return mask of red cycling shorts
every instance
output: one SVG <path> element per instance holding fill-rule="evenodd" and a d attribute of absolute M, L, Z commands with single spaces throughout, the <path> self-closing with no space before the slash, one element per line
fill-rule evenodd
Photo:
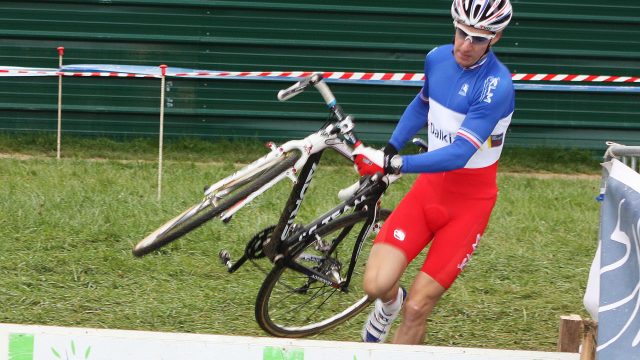
<path fill-rule="evenodd" d="M 412 187 L 385 222 L 374 243 L 387 243 L 402 250 L 410 263 L 430 242 L 431 244 L 421 270 L 433 278 L 445 288 L 449 288 L 466 265 L 474 252 L 487 225 L 497 197 L 496 174 L 498 162 L 488 167 L 477 169 L 462 169 L 446 172 L 420 174 Z"/>

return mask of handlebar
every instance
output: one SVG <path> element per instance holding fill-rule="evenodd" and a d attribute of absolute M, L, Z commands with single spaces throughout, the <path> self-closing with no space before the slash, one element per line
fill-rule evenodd
<path fill-rule="evenodd" d="M 291 86 L 278 92 L 277 97 L 280 101 L 285 101 L 303 92 L 308 87 L 312 85 L 316 88 L 323 98 L 326 104 L 339 124 L 331 129 L 331 133 L 341 133 L 350 144 L 356 144 L 358 140 L 353 130 L 352 117 L 344 113 L 341 107 L 337 102 L 332 92 L 329 87 L 324 81 L 321 73 L 315 73 L 297 82 Z"/>
<path fill-rule="evenodd" d="M 305 90 L 309 85 L 314 75 L 303 79 L 297 82 L 288 88 L 280 90 L 277 95 L 278 100 L 285 101 L 297 95 Z"/>
<path fill-rule="evenodd" d="M 361 185 L 359 181 L 356 182 L 347 188 L 341 189 L 338 193 L 338 197 L 341 201 L 345 201 L 349 198 L 359 189 Z"/>
<path fill-rule="evenodd" d="M 362 178 L 356 182 L 348 187 L 343 189 L 338 192 L 338 198 L 342 201 L 346 201 L 362 188 L 363 184 L 362 182 Z M 368 179 L 372 182 L 376 182 L 380 181 L 385 183 L 386 187 L 401 178 L 401 175 L 385 175 L 381 173 L 377 173 L 377 174 Z M 364 185 L 371 184 L 366 180 Z"/>
<path fill-rule="evenodd" d="M 323 80 L 323 75 L 319 73 L 315 73 L 299 81 L 288 88 L 279 91 L 277 97 L 281 101 L 285 101 L 297 95 L 305 90 L 309 85 L 313 85 L 319 91 L 328 107 L 332 107 L 336 105 L 336 100 L 332 92 Z"/>

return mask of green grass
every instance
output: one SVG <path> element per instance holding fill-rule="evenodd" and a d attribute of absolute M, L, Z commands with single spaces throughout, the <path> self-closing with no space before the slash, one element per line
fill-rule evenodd
<path fill-rule="evenodd" d="M 148 233 L 198 199 L 203 186 L 235 169 L 238 165 L 264 152 L 259 144 L 248 142 L 234 145 L 232 152 L 219 143 L 183 139 L 167 144 L 162 201 L 156 201 L 156 146 L 152 140 L 121 141 L 70 138 L 63 144 L 63 160 L 55 160 L 55 139 L 49 136 L 15 137 L 0 135 L 0 153 L 33 155 L 26 158 L 0 158 L 0 294 L 0 322 L 237 335 L 265 336 L 253 319 L 254 300 L 264 275 L 250 264 L 230 276 L 218 262 L 217 252 L 224 248 L 238 255 L 252 234 L 275 222 L 290 185 L 283 183 L 236 216 L 229 224 L 214 222 L 150 256 L 138 259 L 131 256 L 131 246 Z M 594 199 L 599 189 L 597 158 L 577 151 L 569 159 L 539 150 L 519 150 L 506 155 L 499 179 L 501 192 L 488 229 L 474 258 L 435 310 L 429 324 L 427 344 L 436 345 L 555 351 L 560 316 L 572 313 L 586 315 L 581 304 L 588 272 L 596 245 L 599 205 Z M 350 167 L 333 157 L 322 165 L 303 207 L 301 219 L 309 219 L 336 204 L 336 191 L 358 179 Z M 364 315 L 316 338 L 357 341 Z M 412 176 L 406 176 L 385 194 L 384 207 L 392 207 L 410 187 Z M 531 171 L 595 174 L 587 177 L 539 177 Z M 411 265 L 402 283 L 409 285 L 420 264 Z M 262 260 L 260 266 L 267 270 L 270 264 Z"/>
<path fill-rule="evenodd" d="M 602 154 L 577 149 L 521 148 L 506 147 L 501 158 L 501 167 L 502 171 L 517 172 L 586 173 L 598 174 L 600 170 L 599 163 L 602 159 Z M 191 138 L 173 138 L 165 140 L 163 155 L 166 160 L 205 162 L 217 161 L 238 162 L 248 162 L 254 160 L 257 155 L 267 152 L 263 142 L 248 140 L 243 141 L 207 140 Z M 63 158 L 84 158 L 157 161 L 158 156 L 158 139 L 153 137 L 145 138 L 124 138 L 120 139 L 81 137 L 64 135 L 62 139 L 61 150 Z M 17 153 L 29 155 L 56 157 L 56 136 L 50 133 L 34 134 L 16 134 L 0 133 L 0 153 Z M 333 164 L 342 164 L 342 158 L 330 152 L 322 162 Z M 408 144 L 405 150 L 410 153 L 416 148 Z M 374 144 L 380 147 L 384 144 Z"/>

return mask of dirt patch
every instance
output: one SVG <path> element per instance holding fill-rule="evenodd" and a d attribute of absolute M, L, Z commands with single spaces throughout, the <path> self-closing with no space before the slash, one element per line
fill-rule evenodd
<path fill-rule="evenodd" d="M 44 157 L 25 154 L 15 153 L 0 153 L 0 159 L 6 159 L 27 160 L 31 160 L 37 158 L 44 158 Z"/>
<path fill-rule="evenodd" d="M 572 174 L 550 173 L 536 172 L 526 173 L 504 172 L 499 172 L 499 175 L 519 177 L 528 177 L 540 179 L 556 179 L 579 180 L 589 180 L 600 179 L 602 175 L 598 174 Z"/>

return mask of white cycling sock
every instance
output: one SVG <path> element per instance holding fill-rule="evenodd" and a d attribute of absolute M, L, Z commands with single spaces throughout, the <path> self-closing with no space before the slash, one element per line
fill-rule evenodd
<path fill-rule="evenodd" d="M 402 298 L 402 290 L 400 287 L 396 298 L 386 303 L 382 303 L 382 310 L 387 314 L 393 314 L 398 312 L 398 311 L 401 307 L 403 303 Z"/>

